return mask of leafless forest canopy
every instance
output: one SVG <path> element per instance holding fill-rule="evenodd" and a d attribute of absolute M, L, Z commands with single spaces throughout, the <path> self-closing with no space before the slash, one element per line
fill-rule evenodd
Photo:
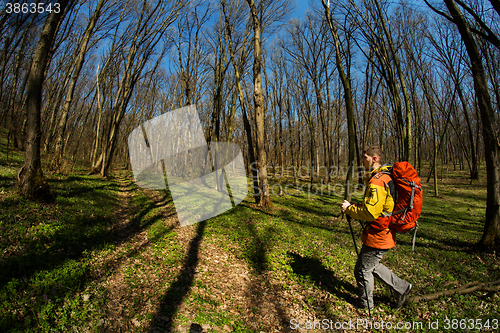
<path fill-rule="evenodd" d="M 63 17 L 59 20 L 53 42 L 48 53 L 40 105 L 40 150 L 47 158 L 42 168 L 58 171 L 71 167 L 76 162 L 82 162 L 95 172 L 106 174 L 112 165 L 128 164 L 127 137 L 133 129 L 151 118 L 189 104 L 196 104 L 208 141 L 230 141 L 240 144 L 248 166 L 263 148 L 268 166 L 309 166 L 330 168 L 348 163 L 348 118 L 346 114 L 346 94 L 338 64 L 349 80 L 353 106 L 353 121 L 357 156 L 368 145 L 382 145 L 391 160 L 408 159 L 419 169 L 424 163 L 449 163 L 469 170 L 475 179 L 485 151 L 480 111 L 474 85 L 471 61 L 456 25 L 451 20 L 445 2 L 363 0 L 330 1 L 327 15 L 322 1 L 309 1 L 309 9 L 303 14 L 294 10 L 295 3 L 287 0 L 254 2 L 255 12 L 262 30 L 261 75 L 263 99 L 263 147 L 256 146 L 259 120 L 255 111 L 255 24 L 248 1 L 181 1 L 91 0 L 68 3 Z M 9 144 L 12 149 L 25 149 L 28 143 L 29 123 L 27 113 L 30 74 L 36 61 L 35 54 L 48 14 L 7 13 L 4 9 L 1 17 L 0 92 L 0 124 L 9 132 Z M 494 115 L 490 122 L 499 130 L 500 79 L 500 19 L 498 1 L 463 0 L 456 2 L 470 28 L 481 56 Z"/>

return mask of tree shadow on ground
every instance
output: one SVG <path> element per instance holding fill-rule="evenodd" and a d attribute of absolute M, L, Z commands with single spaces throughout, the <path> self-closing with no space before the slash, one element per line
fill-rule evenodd
<path fill-rule="evenodd" d="M 46 221 L 47 225 L 53 223 L 63 227 L 51 236 L 41 236 L 37 238 L 23 240 L 24 246 L 27 250 L 16 255 L 6 256 L 0 262 L 0 287 L 12 279 L 22 279 L 27 280 L 39 272 L 44 271 L 58 269 L 68 260 L 80 260 L 85 252 L 90 252 L 107 244 L 113 244 L 118 245 L 124 243 L 156 222 L 160 217 L 156 216 L 146 219 L 144 217 L 161 204 L 157 202 L 152 202 L 138 213 L 130 212 L 135 216 L 126 223 L 117 224 L 114 217 L 80 215 L 75 218 L 75 222 L 63 221 L 56 222 Z M 96 196 L 106 202 L 110 202 L 111 198 L 103 193 Z"/>
<path fill-rule="evenodd" d="M 267 253 L 269 249 L 269 243 L 264 240 L 274 231 L 267 228 L 266 232 L 263 236 L 265 237 L 260 236 L 257 230 L 253 221 L 248 221 L 246 226 L 249 231 L 251 235 L 252 243 L 248 248 L 247 257 L 251 266 L 256 270 L 258 274 L 262 274 L 267 268 Z"/>
<path fill-rule="evenodd" d="M 475 227 L 477 234 L 477 239 L 459 239 L 465 234 L 464 225 L 460 223 L 453 222 L 446 219 L 447 217 L 437 213 L 425 212 L 420 217 L 418 221 L 419 225 L 416 236 L 415 249 L 432 247 L 438 250 L 449 251 L 473 252 L 476 251 L 475 247 L 481 236 L 482 226 Z M 411 246 L 412 244 L 413 231 L 410 231 L 405 237 L 398 237 L 398 243 Z M 469 236 L 472 231 L 470 225 L 466 231 Z"/>
<path fill-rule="evenodd" d="M 288 251 L 287 255 L 291 257 L 292 261 L 290 264 L 294 273 L 312 280 L 318 287 L 339 298 L 345 299 L 349 303 L 354 305 L 355 297 L 357 294 L 357 289 L 351 284 L 341 280 L 335 276 L 334 272 L 326 268 L 319 259 L 312 257 L 305 257 L 299 254 Z"/>
<path fill-rule="evenodd" d="M 49 205 L 35 206 L 38 210 L 34 213 L 21 214 L 18 218 L 13 213 L 6 215 L 11 223 L 11 231 L 17 242 L 22 245 L 24 250 L 4 256 L 0 261 L 0 288 L 11 282 L 18 285 L 17 290 L 28 288 L 36 282 L 35 298 L 45 294 L 58 304 L 67 297 L 85 289 L 86 285 L 118 267 L 121 262 L 143 248 L 131 249 L 119 257 L 112 260 L 105 261 L 102 266 L 83 265 L 81 261 L 87 254 L 111 244 L 118 246 L 125 243 L 162 218 L 163 214 L 150 214 L 153 209 L 166 205 L 170 202 L 168 193 L 151 199 L 143 206 L 127 201 L 127 207 L 120 213 L 118 199 L 107 191 L 102 193 L 98 190 L 105 184 L 99 184 L 95 187 L 97 180 L 87 184 L 69 183 L 59 189 L 59 194 L 74 191 L 86 194 L 86 198 L 95 205 L 108 205 L 114 209 L 109 215 L 99 209 L 95 216 L 84 209 L 81 199 L 75 205 L 82 205 L 82 209 L 72 209 L 73 215 L 59 215 L 54 213 L 57 207 L 62 211 L 71 208 L 72 202 L 63 200 L 56 206 Z M 26 331 L 32 328 L 29 320 L 21 321 L 13 317 L 0 323 L 0 331 L 10 328 Z M 13 212 L 17 209 L 24 209 L 25 201 L 14 195 L 0 202 L 0 207 L 12 205 Z M 25 229 L 42 226 L 56 231 L 40 234 L 35 238 L 25 236 Z M 172 227 L 155 236 L 150 242 L 166 233 L 171 232 Z M 37 275 L 52 277 L 38 281 Z M 31 221 L 38 221 L 46 216 L 43 225 Z M 112 184 L 105 189 L 112 187 L 121 190 L 121 186 Z M 44 215 L 44 208 L 48 211 L 48 215 Z"/>
<path fill-rule="evenodd" d="M 195 237 L 190 242 L 183 266 L 177 278 L 172 284 L 161 300 L 159 308 L 156 314 L 154 315 L 148 332 L 171 332 L 174 317 L 178 311 L 183 300 L 190 290 L 194 281 L 196 268 L 199 260 L 198 257 L 201 243 L 203 238 L 206 225 L 206 220 L 198 223 Z"/>
<path fill-rule="evenodd" d="M 338 231 L 343 233 L 343 231 L 335 227 L 328 225 L 326 225 L 320 222 L 310 221 L 303 221 L 299 219 L 295 213 L 289 210 L 285 210 L 272 213 L 265 209 L 258 207 L 253 207 L 245 203 L 241 203 L 239 206 L 247 208 L 253 210 L 257 210 L 261 213 L 273 218 L 279 218 L 286 222 L 290 222 L 298 226 L 303 226 L 308 227 L 330 231 Z M 325 214 L 325 216 L 328 216 L 332 218 L 338 218 L 338 215 L 329 215 Z"/>
<path fill-rule="evenodd" d="M 253 309 L 261 309 L 259 314 L 264 318 L 266 314 L 262 313 L 263 308 L 262 299 L 260 296 L 262 285 L 269 283 L 264 273 L 268 270 L 267 264 L 268 260 L 267 258 L 271 245 L 269 241 L 277 231 L 272 227 L 267 227 L 264 232 L 259 232 L 253 221 L 249 221 L 246 225 L 251 235 L 252 243 L 248 248 L 246 255 L 251 267 L 257 271 L 258 278 L 251 283 L 249 287 L 251 298 L 251 305 Z M 277 319 L 279 320 L 281 327 L 289 327 L 290 319 L 277 297 L 270 296 L 274 294 L 271 292 L 269 296 L 265 298 L 270 302 L 276 311 Z"/>

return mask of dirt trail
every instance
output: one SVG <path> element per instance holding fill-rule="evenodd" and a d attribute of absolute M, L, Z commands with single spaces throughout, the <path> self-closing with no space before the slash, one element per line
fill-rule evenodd
<path fill-rule="evenodd" d="M 151 292 L 161 288 L 162 277 L 142 263 L 144 257 L 151 256 L 148 227 L 140 228 L 142 216 L 149 212 L 154 212 L 156 220 L 162 221 L 167 228 L 174 229 L 177 222 L 174 206 L 166 201 L 164 193 L 157 191 L 138 190 L 143 192 L 150 198 L 152 203 L 149 207 L 134 207 L 131 180 L 123 175 L 119 175 L 118 179 L 121 185 L 118 195 L 120 199 L 119 210 L 115 213 L 117 223 L 110 228 L 116 235 L 117 242 L 112 252 L 107 255 L 95 258 L 93 267 L 98 267 L 98 285 L 93 287 L 102 293 L 104 299 L 106 312 L 103 324 L 103 331 L 116 332 L 126 332 L 135 331 L 146 324 L 137 318 L 144 317 L 155 310 L 155 305 L 158 301 Z M 136 277 L 134 273 L 139 273 L 141 277 Z"/>
<path fill-rule="evenodd" d="M 165 327 L 172 332 L 232 332 L 234 321 L 198 325 L 197 318 L 198 313 L 217 312 L 221 318 L 226 315 L 231 318 L 244 319 L 256 332 L 267 331 L 271 328 L 275 331 L 286 331 L 291 319 L 314 319 L 311 315 L 305 312 L 296 298 L 297 294 L 306 296 L 309 292 L 302 290 L 282 291 L 280 280 L 270 272 L 258 273 L 251 271 L 247 263 L 229 250 L 222 248 L 231 241 L 215 238 L 205 233 L 200 240 L 194 253 L 192 247 L 197 236 L 198 224 L 180 228 L 172 201 L 168 203 L 161 192 L 142 190 L 152 201 L 152 206 L 143 208 L 150 213 L 145 215 L 134 207 L 131 181 L 121 175 L 120 208 L 116 213 L 119 222 L 112 228 L 123 241 L 117 243 L 112 252 L 95 260 L 95 267 L 101 267 L 96 289 L 101 291 L 105 310 L 101 331 L 112 332 L 166 332 Z M 162 223 L 166 231 L 157 238 L 151 236 L 151 224 L 142 228 L 138 227 L 144 218 Z M 194 261 L 188 257 L 193 254 L 197 256 Z M 175 254 L 176 259 L 164 262 Z M 141 221 L 133 220 L 137 215 Z"/>

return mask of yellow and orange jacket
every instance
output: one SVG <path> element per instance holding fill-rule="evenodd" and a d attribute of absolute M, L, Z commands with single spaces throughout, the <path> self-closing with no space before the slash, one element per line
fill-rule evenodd
<path fill-rule="evenodd" d="M 395 204 L 394 197 L 396 191 L 391 177 L 389 174 L 392 168 L 390 165 L 384 165 L 372 171 L 364 194 L 363 202 L 359 204 L 353 204 L 347 208 L 346 213 L 355 219 L 367 221 L 362 236 L 362 243 L 370 247 L 380 249 L 391 249 L 396 243 L 396 239 L 395 232 L 387 228 L 380 230 L 380 225 L 384 225 L 387 218 L 384 213 L 392 213 Z"/>

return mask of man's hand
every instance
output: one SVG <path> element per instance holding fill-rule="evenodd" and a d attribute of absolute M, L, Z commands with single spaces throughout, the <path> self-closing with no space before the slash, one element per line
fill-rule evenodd
<path fill-rule="evenodd" d="M 341 205 L 342 213 L 346 213 L 345 212 L 347 209 L 351 204 L 349 201 L 345 200 L 344 200 Z"/>

